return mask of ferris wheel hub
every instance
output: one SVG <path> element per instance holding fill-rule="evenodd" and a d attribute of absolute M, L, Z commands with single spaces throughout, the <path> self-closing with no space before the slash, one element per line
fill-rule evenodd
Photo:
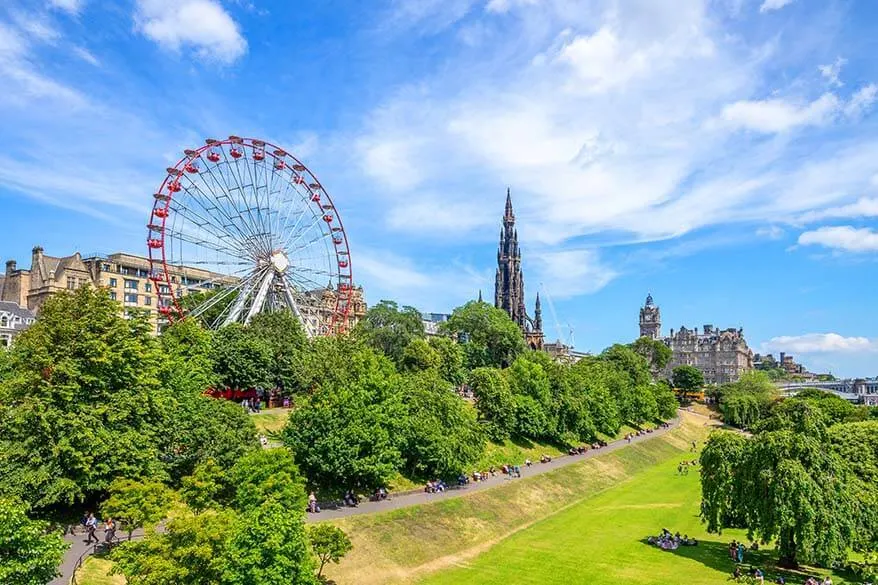
<path fill-rule="evenodd" d="M 279 273 L 285 272 L 290 265 L 289 259 L 283 251 L 279 250 L 272 253 L 270 257 L 270 262 L 275 270 Z"/>

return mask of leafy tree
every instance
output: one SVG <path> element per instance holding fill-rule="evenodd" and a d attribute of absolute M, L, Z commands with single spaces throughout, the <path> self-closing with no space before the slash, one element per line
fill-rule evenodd
<path fill-rule="evenodd" d="M 293 455 L 286 449 L 256 450 L 241 458 L 228 474 L 235 489 L 234 506 L 241 510 L 252 509 L 271 499 L 281 501 L 292 510 L 305 511 L 307 500 L 304 489 L 304 482 L 295 463 Z"/>
<path fill-rule="evenodd" d="M 621 381 L 618 373 L 613 370 L 608 364 L 600 360 L 592 358 L 581 360 L 571 367 L 571 384 L 574 390 L 584 395 L 590 415 L 597 431 L 611 436 L 617 433 L 622 423 L 622 416 L 618 402 L 610 388 L 609 378 Z"/>
<path fill-rule="evenodd" d="M 743 434 L 724 431 L 718 431 L 711 434 L 700 455 L 702 496 L 701 517 L 707 524 L 708 532 L 719 532 L 726 527 L 742 526 L 744 511 L 740 501 L 746 495 L 739 491 L 738 470 L 747 441 Z"/>
<path fill-rule="evenodd" d="M 271 348 L 265 341 L 254 336 L 241 324 L 233 323 L 214 332 L 212 340 L 211 357 L 219 383 L 224 387 L 246 389 L 264 386 L 271 384 L 272 355 Z"/>
<path fill-rule="evenodd" d="M 681 365 L 673 368 L 672 380 L 675 387 L 682 391 L 684 398 L 688 399 L 688 395 L 696 392 L 702 388 L 704 384 L 704 378 L 702 372 L 693 366 L 687 365 Z"/>
<path fill-rule="evenodd" d="M 619 344 L 616 344 L 602 351 L 600 358 L 613 366 L 615 370 L 627 376 L 630 386 L 634 387 L 647 386 L 651 381 L 651 377 L 649 371 L 649 361 L 635 351 L 631 347 Z"/>
<path fill-rule="evenodd" d="M 506 312 L 483 302 L 472 301 L 463 306 L 456 308 L 448 320 L 440 324 L 440 331 L 463 343 L 466 360 L 466 367 L 471 370 L 483 366 L 505 367 L 512 363 L 518 355 L 524 352 L 525 346 L 521 330 L 509 317 Z"/>
<path fill-rule="evenodd" d="M 228 500 L 227 493 L 230 489 L 224 470 L 212 459 L 207 459 L 196 467 L 192 475 L 183 478 L 181 488 L 179 493 L 184 502 L 196 513 L 200 513 L 209 508 L 217 508 L 220 502 Z"/>
<path fill-rule="evenodd" d="M 352 544 L 346 533 L 339 528 L 331 524 L 325 523 L 321 523 L 311 527 L 308 531 L 308 535 L 311 545 L 313 551 L 320 563 L 317 574 L 318 580 L 322 575 L 322 571 L 327 563 L 331 562 L 337 564 L 352 548 Z"/>
<path fill-rule="evenodd" d="M 679 404 L 673 391 L 669 385 L 663 380 L 652 385 L 651 388 L 655 399 L 658 417 L 665 420 L 675 417 Z"/>
<path fill-rule="evenodd" d="M 55 577 L 64 552 L 67 547 L 60 534 L 50 531 L 47 523 L 28 519 L 26 505 L 8 498 L 0 498 L 0 583 L 7 585 L 30 585 L 47 583 Z"/>
<path fill-rule="evenodd" d="M 161 477 L 165 474 L 159 459 L 159 436 L 174 409 L 170 394 L 161 388 L 157 377 L 160 355 L 149 324 L 143 317 L 121 318 L 118 305 L 102 291 L 84 287 L 75 292 L 54 295 L 41 308 L 40 319 L 18 337 L 10 352 L 11 373 L 0 385 L 0 492 L 16 494 L 38 508 L 61 503 L 70 505 L 104 492 L 115 477 Z"/>
<path fill-rule="evenodd" d="M 737 382 L 721 386 L 715 394 L 721 412 L 726 423 L 742 427 L 749 427 L 753 425 L 767 414 L 771 405 L 777 399 L 777 390 L 766 373 L 754 371 L 744 373 Z"/>
<path fill-rule="evenodd" d="M 500 369 L 483 367 L 475 369 L 471 372 L 468 382 L 476 401 L 476 406 L 480 420 L 487 423 L 486 430 L 488 435 L 492 440 L 501 441 L 508 437 L 515 424 L 515 405 L 514 398 L 507 380 Z"/>
<path fill-rule="evenodd" d="M 415 338 L 406 347 L 403 353 L 401 364 L 403 370 L 418 372 L 438 368 L 441 363 L 441 356 L 426 340 L 419 338 Z"/>
<path fill-rule="evenodd" d="M 723 420 L 728 424 L 734 425 L 743 428 L 748 428 L 761 418 L 763 408 L 757 396 L 742 392 L 727 393 L 727 397 L 720 404 L 720 409 L 723 416 Z"/>
<path fill-rule="evenodd" d="M 709 528 L 718 531 L 732 518 L 739 517 L 746 528 L 750 538 L 758 538 L 765 543 L 776 540 L 782 566 L 796 567 L 800 559 L 825 565 L 845 558 L 849 549 L 856 541 L 855 534 L 857 507 L 849 486 L 849 473 L 840 458 L 825 447 L 827 434 L 820 421 L 806 421 L 802 419 L 794 419 L 802 425 L 761 432 L 744 442 L 739 454 L 731 453 L 719 454 L 720 447 L 705 449 L 711 455 L 703 457 L 703 476 L 709 480 L 702 482 L 702 514 L 708 521 Z M 724 473 L 729 479 L 720 479 Z"/>
<path fill-rule="evenodd" d="M 314 391 L 292 414 L 283 431 L 283 441 L 294 453 L 298 464 L 310 482 L 322 487 L 349 488 L 373 488 L 385 485 L 398 469 L 401 462 L 399 444 L 405 409 L 397 389 L 396 374 L 387 359 L 368 348 L 353 343 L 345 345 L 346 358 L 338 366 L 358 373 L 354 379 L 347 374 L 328 373 L 331 378 Z M 327 367 L 331 372 L 337 366 L 329 361 Z"/>
<path fill-rule="evenodd" d="M 309 388 L 305 385 L 308 378 L 305 369 L 314 365 L 309 362 L 309 346 L 307 337 L 297 317 L 290 311 L 277 311 L 255 315 L 247 329 L 250 335 L 265 344 L 271 352 L 271 363 L 269 370 L 271 380 L 270 385 L 279 388 L 286 394 L 306 391 Z"/>
<path fill-rule="evenodd" d="M 554 430 L 552 422 L 543 406 L 532 396 L 524 394 L 514 394 L 515 418 L 514 434 L 535 439 L 551 439 L 554 435 Z"/>
<path fill-rule="evenodd" d="M 650 371 L 654 377 L 664 370 L 671 358 L 673 353 L 669 346 L 659 340 L 644 336 L 636 340 L 630 347 L 639 355 L 646 359 L 649 365 Z"/>
<path fill-rule="evenodd" d="M 110 497 L 102 504 L 102 511 L 104 515 L 115 518 L 122 522 L 130 540 L 133 533 L 136 529 L 155 524 L 162 520 L 172 505 L 174 493 L 160 482 L 143 482 L 120 478 L 113 481 L 110 487 Z"/>
<path fill-rule="evenodd" d="M 177 393 L 200 394 L 215 384 L 216 380 L 211 359 L 211 332 L 203 328 L 198 320 L 186 319 L 177 322 L 165 329 L 159 339 L 163 354 L 159 375 L 162 383 L 165 387 L 172 389 Z"/>
<path fill-rule="evenodd" d="M 407 306 L 400 307 L 395 301 L 383 300 L 368 309 L 365 316 L 359 322 L 356 328 L 356 334 L 362 337 L 372 347 L 382 352 L 397 365 L 402 364 L 404 350 L 410 344 L 413 339 L 425 337 L 425 333 L 421 314 L 415 308 Z"/>
<path fill-rule="evenodd" d="M 435 336 L 429 339 L 430 346 L 439 354 L 440 361 L 438 366 L 441 377 L 447 381 L 457 386 L 463 384 L 466 379 L 467 372 L 464 367 L 465 355 L 461 345 L 447 337 L 441 336 Z"/>
<path fill-rule="evenodd" d="M 791 400 L 801 401 L 805 401 L 817 407 L 827 418 L 829 424 L 848 422 L 853 422 L 859 420 L 865 420 L 867 416 L 866 410 L 855 405 L 831 392 L 812 388 L 806 388 L 796 394 Z"/>
<path fill-rule="evenodd" d="M 428 372 L 415 376 L 407 376 L 402 381 L 402 394 L 407 410 L 401 444 L 401 450 L 406 470 L 412 477 L 427 478 L 450 478 L 455 477 L 478 459 L 483 450 L 485 441 L 483 431 L 477 422 L 475 410 L 458 396 L 447 382 L 441 380 L 435 372 Z"/>
<path fill-rule="evenodd" d="M 226 287 L 208 290 L 192 292 L 182 297 L 180 302 L 185 314 L 189 315 L 192 310 L 197 307 L 206 307 L 197 316 L 186 318 L 206 327 L 219 327 L 218 320 L 223 315 L 238 297 L 238 292 L 229 293 Z"/>
<path fill-rule="evenodd" d="M 859 422 L 836 424 L 829 429 L 829 437 L 832 450 L 844 462 L 852 474 L 851 491 L 859 510 L 856 516 L 857 522 L 855 550 L 866 552 L 875 551 L 878 540 L 878 421 Z M 877 568 L 874 559 L 871 564 L 873 570 Z M 863 568 L 868 568 L 870 564 L 867 559 Z"/>

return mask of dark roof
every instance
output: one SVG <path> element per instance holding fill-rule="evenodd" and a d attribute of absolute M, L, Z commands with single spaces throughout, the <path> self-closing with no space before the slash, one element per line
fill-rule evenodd
<path fill-rule="evenodd" d="M 17 330 L 26 328 L 28 325 L 27 320 L 35 319 L 35 314 L 28 309 L 20 306 L 16 303 L 8 301 L 0 301 L 0 312 L 5 312 L 21 318 L 22 322 L 15 324 L 12 328 Z"/>

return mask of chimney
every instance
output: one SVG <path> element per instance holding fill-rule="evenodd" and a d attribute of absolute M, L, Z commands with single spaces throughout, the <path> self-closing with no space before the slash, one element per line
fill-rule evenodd
<path fill-rule="evenodd" d="M 6 263 L 6 274 L 9 275 L 16 270 L 17 266 L 17 264 L 15 260 L 8 260 Z"/>

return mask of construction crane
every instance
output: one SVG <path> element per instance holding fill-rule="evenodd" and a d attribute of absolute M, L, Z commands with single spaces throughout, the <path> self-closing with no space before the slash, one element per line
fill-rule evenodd
<path fill-rule="evenodd" d="M 540 286 L 541 290 L 549 306 L 558 338 L 557 337 L 559 343 L 563 343 L 569 347 L 573 348 L 573 328 L 568 322 L 567 326 L 569 334 L 565 340 L 552 298 L 545 286 L 541 281 Z"/>

